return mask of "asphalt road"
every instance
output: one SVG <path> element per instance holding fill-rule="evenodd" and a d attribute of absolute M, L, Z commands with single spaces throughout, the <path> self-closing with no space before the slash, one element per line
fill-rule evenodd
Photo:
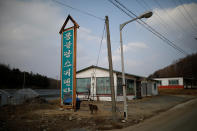
<path fill-rule="evenodd" d="M 125 128 L 120 131 L 197 131 L 197 99 L 193 99 L 183 104 L 181 104 L 173 108 L 166 112 L 159 114 L 159 115 L 146 120 L 143 122 L 137 125 Z"/>

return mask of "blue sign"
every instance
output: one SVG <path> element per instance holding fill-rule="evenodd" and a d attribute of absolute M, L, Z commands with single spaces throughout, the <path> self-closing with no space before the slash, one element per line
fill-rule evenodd
<path fill-rule="evenodd" d="M 62 41 L 62 63 L 61 79 L 62 77 L 61 86 L 61 99 L 62 105 L 65 99 L 72 98 L 73 94 L 73 74 L 74 56 L 74 29 L 72 28 L 68 30 L 63 32 Z"/>

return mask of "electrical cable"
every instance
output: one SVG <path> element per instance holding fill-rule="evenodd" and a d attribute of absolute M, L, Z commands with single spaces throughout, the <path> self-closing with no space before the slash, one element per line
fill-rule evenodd
<path fill-rule="evenodd" d="M 87 12 L 80 9 L 75 8 L 71 6 L 64 3 L 60 2 L 56 0 L 51 0 L 59 4 L 67 7 L 74 10 L 86 15 L 93 17 L 100 20 L 104 21 L 105 19 L 102 18 Z"/>
<path fill-rule="evenodd" d="M 145 27 L 149 27 L 146 29 L 150 29 L 153 34 L 154 31 L 154 35 L 155 33 L 158 37 L 159 35 L 159 38 L 163 38 L 161 39 L 167 42 L 167 44 L 168 44 L 174 48 L 177 49 L 183 53 L 183 54 L 188 55 L 188 53 L 187 53 L 179 47 L 177 46 L 171 41 L 164 36 L 149 25 L 145 22 L 143 20 L 139 19 L 140 20 L 136 22 L 141 23 L 139 21 L 143 22 L 140 24 L 143 25 L 143 24 L 147 26 Z M 122 4 L 118 1 L 116 0 L 115 1 L 130 13 L 136 17 L 138 16 L 132 12 L 128 9 Z"/>
<path fill-rule="evenodd" d="M 155 10 L 153 14 L 155 14 L 156 17 L 155 18 L 158 20 L 159 23 L 160 23 L 160 25 L 162 25 L 164 30 L 167 32 L 168 27 L 169 28 L 169 25 L 164 22 L 164 20 L 159 16 Z M 148 4 L 147 2 L 145 2 L 145 0 L 136 0 L 138 4 L 142 6 L 142 8 L 145 8 L 148 9 L 148 10 L 151 9 L 152 10 L 151 7 Z M 141 1 L 143 4 L 140 4 Z M 148 9 L 148 8 L 150 8 Z M 144 5 L 143 4 L 144 4 Z M 148 8 L 147 8 L 148 7 Z"/>
<path fill-rule="evenodd" d="M 102 46 L 103 40 L 104 37 L 106 32 L 105 29 L 105 24 L 104 22 L 104 27 L 102 33 L 102 35 L 99 48 L 98 54 L 96 62 L 96 66 L 95 64 L 96 68 L 98 65 L 100 54 Z M 96 69 L 93 69 L 93 72 L 96 76 Z"/>
<path fill-rule="evenodd" d="M 197 27 L 197 25 L 193 19 L 193 18 L 187 10 L 182 1 L 181 0 L 177 0 L 181 3 L 181 8 L 182 6 L 184 10 L 192 22 L 194 26 Z M 197 28 L 195 28 L 195 29 L 196 29 Z"/>
<path fill-rule="evenodd" d="M 169 45 L 178 51 L 185 55 L 188 55 L 188 53 L 187 53 L 179 47 L 175 45 L 172 41 L 169 40 L 157 31 L 154 29 L 149 25 L 143 21 L 139 19 L 140 20 L 136 20 L 138 23 L 144 27 L 149 31 L 162 40 L 167 44 Z M 129 17 L 134 18 L 138 16 L 136 15 L 132 12 L 126 8 L 126 7 L 116 0 L 115 1 L 120 5 L 115 4 L 112 0 L 108 0 L 108 1 L 118 8 L 123 12 L 129 16 Z M 129 13 L 131 13 L 133 15 L 135 16 L 131 16 Z M 127 13 L 124 9 L 126 9 L 128 11 Z M 123 9 L 121 8 L 125 8 Z"/>
<path fill-rule="evenodd" d="M 154 0 L 154 1 L 165 13 L 169 18 L 170 20 L 174 22 L 177 28 L 180 32 L 179 33 L 185 32 L 185 31 L 179 23 L 172 17 L 171 16 L 162 6 L 157 0 Z"/>
<path fill-rule="evenodd" d="M 96 67 L 98 66 L 99 58 L 100 54 L 103 41 L 103 37 L 104 37 L 106 32 L 105 29 L 105 21 L 104 23 L 104 27 L 102 33 L 102 35 L 100 43 L 99 50 L 96 63 Z M 96 69 L 97 68 L 93 68 L 93 77 L 92 75 L 93 79 L 92 77 L 93 81 L 92 79 L 93 83 L 92 81 L 93 85 L 93 91 L 95 88 L 95 81 L 96 73 Z M 94 101 L 94 97 L 95 97 L 93 92 L 93 99 Z"/>
<path fill-rule="evenodd" d="M 159 24 L 164 27 L 166 32 L 164 32 L 164 35 L 167 35 L 168 33 L 167 29 L 168 31 L 170 28 L 169 24 L 166 23 L 164 19 L 159 16 L 155 10 L 153 14 L 155 14 L 157 16 L 156 19 L 158 17 L 160 21 L 157 21 L 161 23 Z M 150 8 L 151 10 L 151 8 L 145 0 L 141 0 L 141 3 L 142 1 L 144 5 L 143 8 L 145 8 L 149 7 L 148 11 Z M 179 37 L 176 39 L 177 43 L 181 43 L 184 44 L 182 39 Z M 177 8 L 183 17 L 188 20 L 179 8 L 177 6 Z M 176 6 L 176 1 L 172 1 L 176 8 L 177 4 Z M 139 1 L 140 0 L 135 0 L 139 3 L 140 5 Z M 195 32 L 195 28 L 193 28 L 194 30 Z M 178 29 L 177 32 L 179 32 Z"/>
<path fill-rule="evenodd" d="M 100 44 L 99 51 L 96 63 L 96 66 L 98 66 L 99 58 L 100 54 L 103 41 L 103 38 L 106 32 L 105 29 L 105 24 L 104 22 L 104 26 L 102 35 Z"/>

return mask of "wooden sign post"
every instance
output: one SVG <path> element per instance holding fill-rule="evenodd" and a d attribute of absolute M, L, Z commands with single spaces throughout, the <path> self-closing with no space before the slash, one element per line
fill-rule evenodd
<path fill-rule="evenodd" d="M 75 21 L 69 14 L 63 25 L 59 33 L 61 34 L 61 88 L 60 105 L 64 108 L 69 108 L 76 109 L 76 55 L 77 37 L 77 28 L 79 28 L 79 26 Z M 65 28 L 69 20 L 71 20 L 74 25 L 75 26 L 65 29 Z M 68 103 L 70 102 L 71 104 L 69 105 Z M 71 102 L 72 99 L 72 104 Z"/>

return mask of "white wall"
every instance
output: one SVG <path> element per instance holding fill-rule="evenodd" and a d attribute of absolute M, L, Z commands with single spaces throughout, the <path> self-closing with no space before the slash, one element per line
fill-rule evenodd
<path fill-rule="evenodd" d="M 159 84 L 156 83 L 158 82 L 152 82 L 152 95 L 158 95 L 158 88 Z M 156 84 L 156 89 L 154 88 L 154 84 Z"/>
<path fill-rule="evenodd" d="M 85 70 L 81 72 L 77 73 L 76 78 L 91 78 L 91 90 L 90 95 L 91 99 L 96 100 L 97 100 L 96 93 L 96 77 L 109 77 L 109 72 L 101 69 L 95 68 L 90 68 L 92 69 Z M 113 73 L 114 80 L 114 84 L 115 96 L 116 98 L 117 91 L 116 86 L 117 88 L 117 78 L 116 73 Z M 99 100 L 104 101 L 111 101 L 111 96 L 101 96 L 100 95 Z M 84 98 L 85 99 L 88 97 L 85 95 L 79 95 L 78 97 L 82 99 Z"/>
<path fill-rule="evenodd" d="M 156 95 L 158 95 L 158 86 L 157 82 L 153 81 L 143 81 L 141 82 L 146 84 L 147 85 L 143 85 L 141 88 L 141 93 L 142 97 Z M 156 88 L 155 90 L 154 85 L 156 82 Z"/>
<path fill-rule="evenodd" d="M 160 80 L 161 82 L 161 86 L 168 86 L 169 84 L 169 80 L 179 80 L 179 85 L 183 85 L 183 78 L 181 77 L 176 77 L 172 78 L 156 78 L 153 80 Z"/>

